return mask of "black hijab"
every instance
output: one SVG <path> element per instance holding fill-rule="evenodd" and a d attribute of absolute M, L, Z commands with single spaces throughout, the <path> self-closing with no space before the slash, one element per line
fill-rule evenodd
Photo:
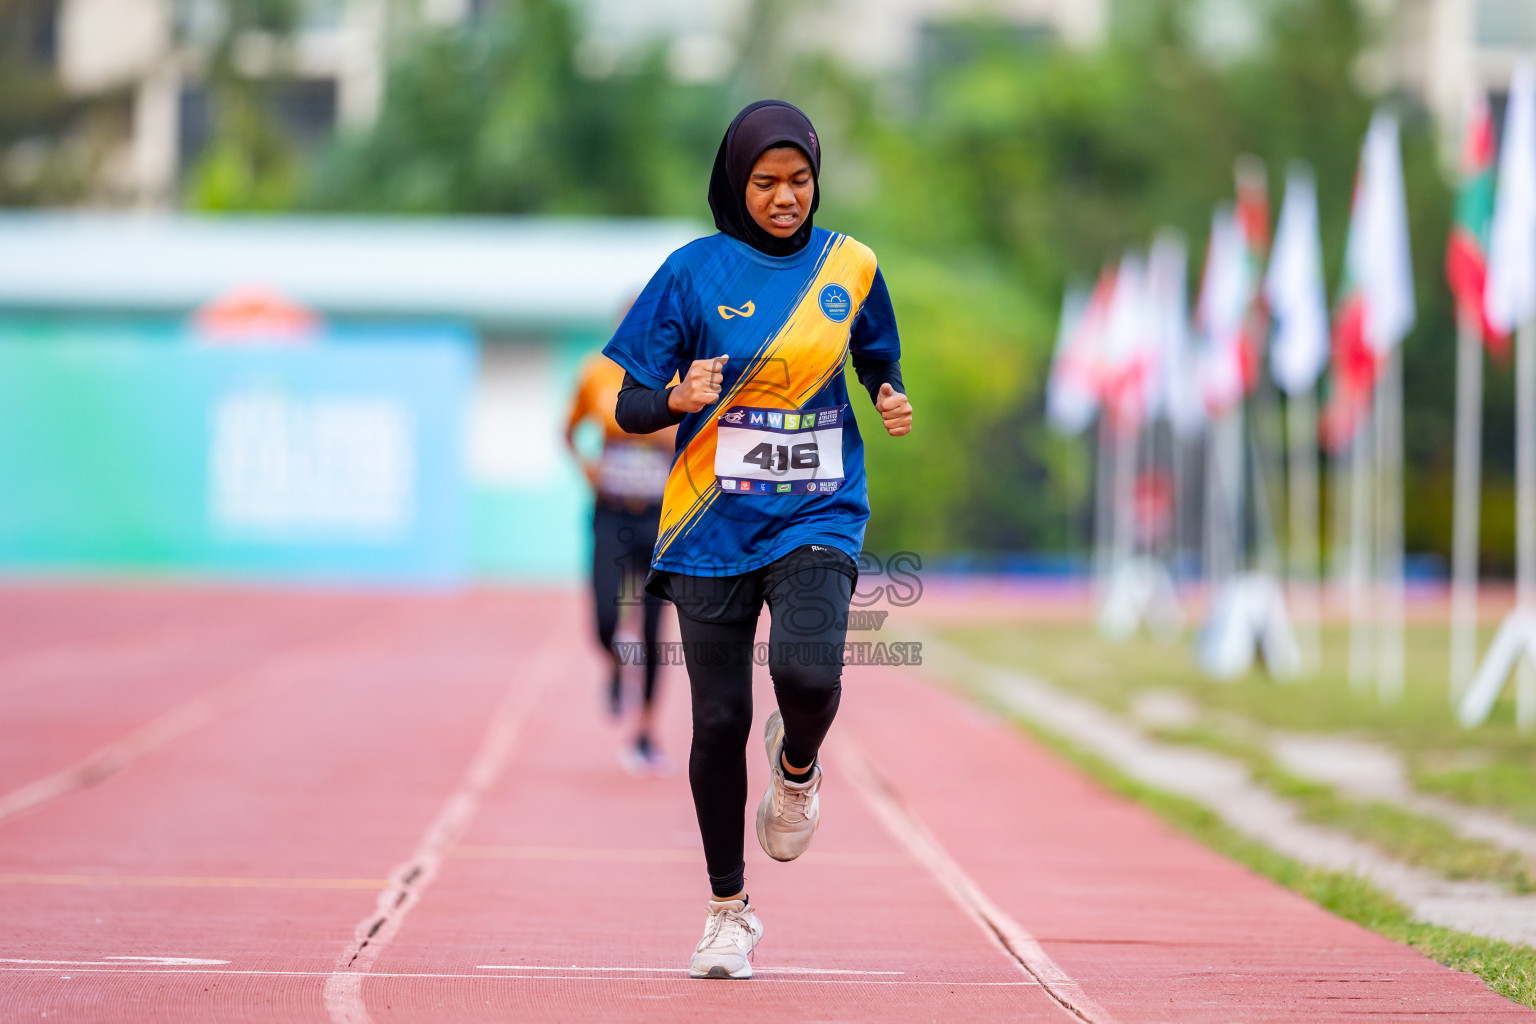
<path fill-rule="evenodd" d="M 751 103 L 738 114 L 727 129 L 715 159 L 708 190 L 708 198 L 717 229 L 770 256 L 789 256 L 799 251 L 809 242 L 814 214 L 819 204 L 820 143 L 812 125 L 804 113 L 791 104 L 776 99 Z M 755 163 L 765 150 L 790 144 L 804 152 L 810 161 L 816 186 L 807 216 L 794 235 L 783 239 L 760 228 L 746 207 L 745 187 Z"/>

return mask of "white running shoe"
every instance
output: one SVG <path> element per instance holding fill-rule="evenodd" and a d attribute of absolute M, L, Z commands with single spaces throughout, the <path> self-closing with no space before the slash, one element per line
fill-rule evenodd
<path fill-rule="evenodd" d="M 813 765 L 811 777 L 801 784 L 785 779 L 782 759 L 783 737 L 782 717 L 779 711 L 774 711 L 766 723 L 764 739 L 771 770 L 770 784 L 759 806 L 756 819 L 757 833 L 762 849 L 772 858 L 779 861 L 790 861 L 803 854 L 810 844 L 819 825 L 819 791 L 822 775 L 819 763 Z"/>
<path fill-rule="evenodd" d="M 691 959 L 689 974 L 693 979 L 746 979 L 752 976 L 751 960 L 755 947 L 763 935 L 763 926 L 752 908 L 744 900 L 712 901 L 708 905 L 705 931 Z"/>

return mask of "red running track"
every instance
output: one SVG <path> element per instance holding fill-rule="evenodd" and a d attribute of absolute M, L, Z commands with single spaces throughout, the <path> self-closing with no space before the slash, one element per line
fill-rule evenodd
<path fill-rule="evenodd" d="M 500 592 L 441 598 L 76 586 L 0 588 L 0 1020 L 325 1022 L 686 1020 L 837 1021 L 995 1020 L 1125 1022 L 1536 1020 L 1480 984 L 1336 918 L 1165 828 L 1142 810 L 1096 787 L 1035 745 L 907 669 L 851 668 L 826 761 L 822 829 L 810 854 L 788 866 L 749 852 L 749 889 L 767 927 L 751 982 L 690 982 L 684 974 L 707 894 L 685 779 L 633 780 L 618 770 L 619 733 L 599 715 L 600 668 L 587 640 L 585 602 L 569 592 Z M 686 689 L 676 668 L 667 678 L 662 744 L 682 760 L 687 741 Z M 759 690 L 758 720 L 772 708 L 767 687 Z M 752 758 L 754 791 L 764 783 L 760 755 Z"/>

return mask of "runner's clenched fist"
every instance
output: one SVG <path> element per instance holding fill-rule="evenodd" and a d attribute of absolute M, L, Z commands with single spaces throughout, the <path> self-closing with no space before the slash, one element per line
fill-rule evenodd
<path fill-rule="evenodd" d="M 695 413 L 720 399 L 723 380 L 723 369 L 729 357 L 723 355 L 710 359 L 693 361 L 680 383 L 668 392 L 667 405 L 675 413 Z"/>
<path fill-rule="evenodd" d="M 897 392 L 887 383 L 881 386 L 875 405 L 881 416 L 885 428 L 892 437 L 905 436 L 911 430 L 912 408 L 905 394 Z"/>

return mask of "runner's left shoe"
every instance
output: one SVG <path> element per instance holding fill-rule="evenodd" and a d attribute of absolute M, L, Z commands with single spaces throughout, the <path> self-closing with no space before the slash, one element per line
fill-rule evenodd
<path fill-rule="evenodd" d="M 797 858 L 808 848 L 819 825 L 819 790 L 822 774 L 819 762 L 813 764 L 811 778 L 798 784 L 785 778 L 782 757 L 784 731 L 781 713 L 775 710 L 765 725 L 764 741 L 770 763 L 771 774 L 769 786 L 758 808 L 756 821 L 757 833 L 762 849 L 772 858 L 779 861 L 789 861 Z"/>
<path fill-rule="evenodd" d="M 745 900 L 710 900 L 704 934 L 697 946 L 690 963 L 690 978 L 745 979 L 752 976 L 751 956 L 763 933 L 763 927 L 754 910 Z"/>

